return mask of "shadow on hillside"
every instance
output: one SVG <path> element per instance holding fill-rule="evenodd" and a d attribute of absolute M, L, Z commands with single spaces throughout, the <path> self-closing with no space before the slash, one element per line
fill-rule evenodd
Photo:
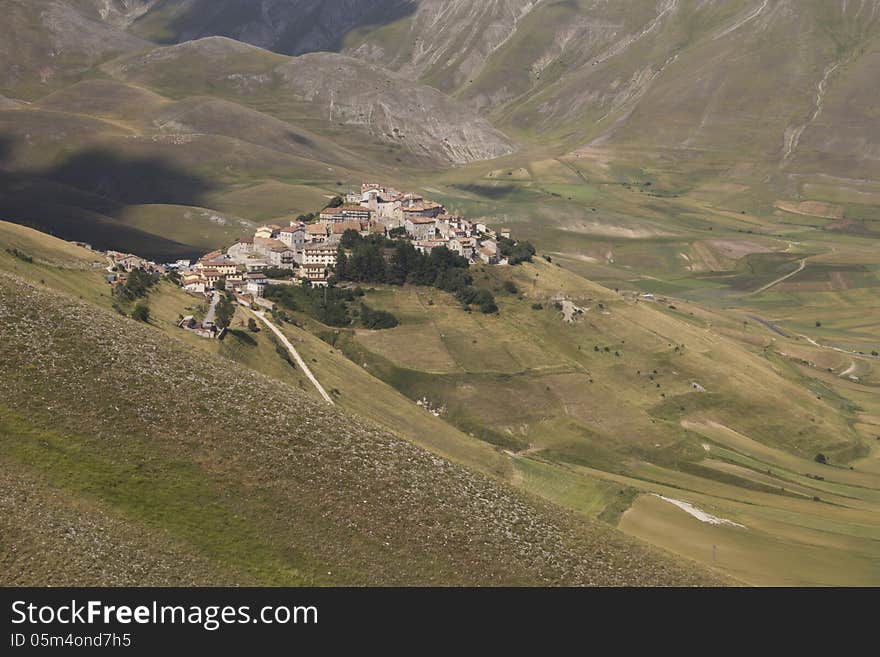
<path fill-rule="evenodd" d="M 204 195 L 214 188 L 209 182 L 163 159 L 142 157 L 126 158 L 100 148 L 87 149 L 73 154 L 54 166 L 43 169 L 15 170 L 6 165 L 13 142 L 6 137 L 0 137 L 0 218 L 31 227 L 67 240 L 85 241 L 100 249 L 116 249 L 159 260 L 193 257 L 203 250 L 149 233 L 119 221 L 127 206 L 146 204 L 204 205 Z"/>
<path fill-rule="evenodd" d="M 272 2 L 268 12 L 264 12 L 263 4 L 245 0 L 196 0 L 169 22 L 167 34 L 173 35 L 165 43 L 179 42 L 210 36 L 223 36 L 243 41 L 287 55 L 297 55 L 319 51 L 341 52 L 346 35 L 357 29 L 376 28 L 402 19 L 414 13 L 417 7 L 413 0 L 289 0 Z"/>
<path fill-rule="evenodd" d="M 0 135 L 0 171 L 5 170 L 7 161 L 11 155 L 12 145 L 12 140 L 5 136 Z"/>
<path fill-rule="evenodd" d="M 144 157 L 122 157 L 111 151 L 100 148 L 92 148 L 75 153 L 54 167 L 38 173 L 41 176 L 95 195 L 128 205 L 151 204 L 158 203 L 184 205 L 200 205 L 205 194 L 212 189 L 212 185 L 207 181 L 164 159 Z"/>

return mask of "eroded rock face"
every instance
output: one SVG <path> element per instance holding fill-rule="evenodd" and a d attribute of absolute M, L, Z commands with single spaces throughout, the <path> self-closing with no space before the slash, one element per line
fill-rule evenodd
<path fill-rule="evenodd" d="M 76 79 L 98 63 L 109 57 L 147 46 L 143 40 L 82 11 L 77 3 L 58 0 L 8 0 L 2 3 L 3 17 L 0 25 L 0 87 L 6 96 L 26 98 L 38 97 Z"/>
<path fill-rule="evenodd" d="M 95 11 L 100 18 L 115 25 L 122 26 L 130 25 L 135 20 L 146 13 L 160 2 L 158 0 L 82 0 L 87 7 Z"/>
<path fill-rule="evenodd" d="M 188 94 L 211 93 L 211 89 L 223 88 L 245 104 L 255 97 L 271 95 L 276 105 L 297 106 L 311 118 L 320 118 L 327 125 L 350 127 L 366 133 L 363 138 L 371 142 L 378 141 L 414 154 L 427 164 L 459 164 L 507 155 L 517 149 L 515 144 L 467 105 L 433 88 L 381 67 L 336 53 L 313 53 L 292 58 L 276 55 L 228 38 L 210 37 L 178 45 L 158 48 L 113 62 L 104 69 L 119 79 L 156 89 L 179 88 L 179 71 L 199 70 L 199 78 L 188 87 Z"/>
<path fill-rule="evenodd" d="M 281 75 L 283 87 L 304 99 L 321 107 L 330 123 L 360 126 L 376 138 L 401 146 L 428 159 L 445 161 L 456 164 L 502 156 L 514 152 L 515 146 L 507 137 L 470 109 L 431 87 L 414 83 L 384 69 L 346 56 L 328 53 L 314 53 L 295 58 L 275 71 Z"/>

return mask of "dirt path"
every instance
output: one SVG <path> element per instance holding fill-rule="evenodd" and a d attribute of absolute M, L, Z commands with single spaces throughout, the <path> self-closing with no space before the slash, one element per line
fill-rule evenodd
<path fill-rule="evenodd" d="M 216 312 L 216 308 L 221 298 L 219 291 L 214 291 L 206 314 L 203 320 L 203 324 L 213 324 Z"/>
<path fill-rule="evenodd" d="M 828 345 L 821 344 L 814 339 L 803 334 L 797 334 L 798 336 L 803 338 L 812 345 L 819 348 L 831 350 L 841 353 L 866 358 L 878 358 L 875 356 L 869 355 L 867 354 Z"/>
<path fill-rule="evenodd" d="M 303 359 L 288 339 L 277 326 L 267 319 L 263 311 L 254 312 L 280 340 L 317 390 L 324 400 L 332 405 L 336 405 L 317 379 L 313 374 Z"/>
<path fill-rule="evenodd" d="M 748 294 L 747 296 L 752 296 L 763 292 L 803 271 L 806 265 L 807 257 L 800 260 L 799 268 L 775 280 Z"/>
<path fill-rule="evenodd" d="M 708 513 L 686 502 L 672 498 L 667 497 L 653 492 L 654 496 L 673 505 L 702 522 L 714 525 L 727 525 L 745 529 L 744 525 L 735 522 L 728 519 L 718 517 Z"/>

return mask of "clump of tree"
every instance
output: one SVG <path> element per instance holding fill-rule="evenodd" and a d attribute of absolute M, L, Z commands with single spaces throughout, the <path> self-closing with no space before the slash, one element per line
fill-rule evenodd
<path fill-rule="evenodd" d="M 148 306 L 145 302 L 141 301 L 135 305 L 130 316 L 137 321 L 148 323 L 150 319 L 150 311 Z"/>
<path fill-rule="evenodd" d="M 360 310 L 360 319 L 364 327 L 372 330 L 387 329 L 396 327 L 399 323 L 398 319 L 391 313 L 386 311 L 371 308 L 365 304 L 361 303 Z"/>
<path fill-rule="evenodd" d="M 508 259 L 509 265 L 516 265 L 525 262 L 531 262 L 532 258 L 536 253 L 535 247 L 529 241 L 515 241 L 509 238 L 499 237 L 497 241 L 500 254 Z"/>
<path fill-rule="evenodd" d="M 275 336 L 270 334 L 269 337 L 273 344 L 277 355 L 289 365 L 295 369 L 296 368 L 296 364 L 292 358 L 287 348 L 283 346 L 279 340 Z"/>
<path fill-rule="evenodd" d="M 510 280 L 505 280 L 502 286 L 505 291 L 509 293 L 514 295 L 518 293 L 518 288 L 514 282 Z"/>
<path fill-rule="evenodd" d="M 311 223 L 319 217 L 319 213 L 310 212 L 312 213 L 304 213 L 297 216 L 297 221 L 304 223 Z"/>
<path fill-rule="evenodd" d="M 256 333 L 260 331 L 260 329 L 253 317 L 249 317 L 247 324 L 248 330 L 251 332 Z"/>
<path fill-rule="evenodd" d="M 341 195 L 337 195 L 329 202 L 328 206 L 332 208 L 336 208 L 341 206 L 344 204 L 344 200 Z"/>
<path fill-rule="evenodd" d="M 475 305 L 479 307 L 480 311 L 486 314 L 496 313 L 498 309 L 493 296 L 489 290 L 483 289 L 477 289 L 471 286 L 467 286 L 458 291 L 456 295 L 457 299 L 465 306 Z"/>
<path fill-rule="evenodd" d="M 410 241 L 389 239 L 381 235 L 372 235 L 365 238 L 355 230 L 344 232 L 337 256 L 335 275 L 339 281 L 382 283 L 393 285 L 413 284 L 434 287 L 454 294 L 464 306 L 478 305 L 483 312 L 498 312 L 491 291 L 485 289 L 475 290 L 467 259 L 442 246 L 434 248 L 427 254 L 417 251 Z"/>
<path fill-rule="evenodd" d="M 287 279 L 295 277 L 296 271 L 290 268 L 268 267 L 262 272 L 268 279 Z"/>
<path fill-rule="evenodd" d="M 296 312 L 302 312 L 324 324 L 337 327 L 346 327 L 351 325 L 353 321 L 350 315 L 348 304 L 364 294 L 362 290 L 343 289 L 333 285 L 321 288 L 314 287 L 306 284 L 301 286 L 279 285 L 268 285 L 263 293 L 265 297 L 285 309 Z"/>
<path fill-rule="evenodd" d="M 232 299 L 231 295 L 227 295 L 222 296 L 216 307 L 215 311 L 214 322 L 216 326 L 222 330 L 229 327 L 236 311 L 235 304 Z"/>
<path fill-rule="evenodd" d="M 124 284 L 116 286 L 114 293 L 123 300 L 131 302 L 146 296 L 151 288 L 157 283 L 159 279 L 158 275 L 150 273 L 140 269 L 133 269 L 128 275 Z"/>
<path fill-rule="evenodd" d="M 828 459 L 824 453 L 817 453 L 814 459 L 817 463 L 825 465 L 829 464 L 828 463 Z"/>

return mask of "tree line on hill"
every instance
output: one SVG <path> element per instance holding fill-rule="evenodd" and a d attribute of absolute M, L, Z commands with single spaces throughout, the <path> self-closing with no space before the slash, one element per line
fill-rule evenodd
<path fill-rule="evenodd" d="M 265 290 L 264 297 L 274 302 L 284 309 L 305 314 L 328 326 L 349 327 L 359 321 L 366 328 L 374 330 L 392 328 L 398 325 L 398 319 L 391 313 L 371 307 L 360 301 L 365 292 L 359 287 L 353 289 L 330 286 L 319 288 L 306 284 L 301 286 L 295 285 L 268 285 Z M 287 316 L 279 313 L 279 319 L 284 320 Z"/>
<path fill-rule="evenodd" d="M 508 259 L 509 265 L 516 265 L 525 262 L 530 262 L 532 258 L 536 253 L 535 247 L 528 241 L 517 242 L 509 238 L 499 237 L 497 241 L 500 254 Z"/>
<path fill-rule="evenodd" d="M 150 321 L 150 312 L 149 307 L 145 300 L 150 290 L 159 280 L 159 275 L 139 269 L 134 269 L 126 275 L 125 282 L 114 286 L 113 293 L 117 300 L 112 307 L 122 314 L 127 314 L 119 302 L 126 304 L 136 302 L 131 312 L 131 317 L 138 321 L 146 323 Z"/>
<path fill-rule="evenodd" d="M 496 313 L 498 308 L 491 290 L 475 288 L 467 259 L 453 252 L 444 246 L 436 247 L 428 254 L 417 251 L 410 241 L 390 239 L 382 235 L 361 236 L 356 230 L 348 230 L 343 234 L 337 255 L 335 279 L 341 281 L 402 285 L 406 283 L 434 287 L 454 294 L 464 307 L 477 306 L 484 313 Z"/>

